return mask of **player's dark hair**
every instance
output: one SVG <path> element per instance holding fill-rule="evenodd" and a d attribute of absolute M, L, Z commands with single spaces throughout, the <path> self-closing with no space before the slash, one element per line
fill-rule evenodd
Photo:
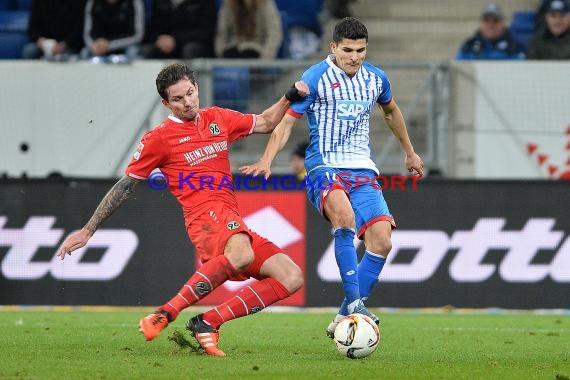
<path fill-rule="evenodd" d="M 365 39 L 368 43 L 368 32 L 366 26 L 361 22 L 357 19 L 353 17 L 346 17 L 337 23 L 334 29 L 333 36 L 333 42 L 338 43 L 343 39 L 348 39 L 352 40 Z"/>
<path fill-rule="evenodd" d="M 165 67 L 161 70 L 157 76 L 156 80 L 156 84 L 157 90 L 162 99 L 168 100 L 167 88 L 186 78 L 191 81 L 192 84 L 196 86 L 197 84 L 196 78 L 194 72 L 186 64 L 180 63 L 174 63 Z"/>

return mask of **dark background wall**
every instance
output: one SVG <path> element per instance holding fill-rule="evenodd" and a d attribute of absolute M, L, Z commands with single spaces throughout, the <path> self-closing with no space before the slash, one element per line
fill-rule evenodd
<path fill-rule="evenodd" d="M 448 305 L 460 307 L 549 308 L 570 308 L 570 182 L 545 182 L 498 181 L 486 182 L 425 180 L 418 183 L 417 190 L 386 190 L 385 194 L 398 225 L 393 237 L 394 248 L 379 285 L 368 302 L 370 306 L 401 307 L 434 307 Z M 84 224 L 113 182 L 77 180 L 57 182 L 35 181 L 13 181 L 0 184 L 0 304 L 43 305 L 160 305 L 179 289 L 195 268 L 194 250 L 186 234 L 182 214 L 175 200 L 166 191 L 154 191 L 145 185 L 139 186 L 134 199 L 129 201 L 109 219 L 94 237 L 92 246 L 74 259 L 61 262 L 54 256 L 56 248 L 67 235 Z M 307 204 L 303 191 L 268 191 L 238 191 L 243 213 L 248 225 L 281 245 L 306 272 L 306 287 L 285 304 L 301 306 L 336 306 L 343 296 L 331 248 L 330 226 Z M 231 284 L 204 302 L 217 303 L 238 288 L 240 284 Z"/>

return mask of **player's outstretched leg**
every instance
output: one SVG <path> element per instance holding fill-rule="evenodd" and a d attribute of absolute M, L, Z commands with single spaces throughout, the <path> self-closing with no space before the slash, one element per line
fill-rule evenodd
<path fill-rule="evenodd" d="M 303 282 L 301 270 L 295 266 L 296 270 L 287 278 L 286 285 L 274 278 L 267 278 L 256 282 L 242 289 L 234 296 L 224 303 L 204 313 L 194 317 L 188 321 L 187 327 L 203 349 L 207 355 L 224 356 L 223 352 L 217 346 L 219 339 L 219 332 L 220 326 L 224 323 L 234 319 L 258 312 L 276 302 L 289 296 L 301 287 Z"/>
<path fill-rule="evenodd" d="M 139 330 L 145 336 L 146 340 L 153 340 L 163 330 L 167 327 L 170 322 L 174 321 L 182 310 L 196 302 L 207 295 L 230 277 L 238 273 L 228 260 L 223 254 L 208 261 L 197 271 L 193 275 L 172 299 L 160 307 L 155 312 L 140 320 L 139 325 Z"/>

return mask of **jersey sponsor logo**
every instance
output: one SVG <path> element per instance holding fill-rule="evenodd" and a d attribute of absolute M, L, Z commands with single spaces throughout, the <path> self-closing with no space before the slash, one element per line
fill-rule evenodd
<path fill-rule="evenodd" d="M 190 141 L 190 136 L 185 136 L 187 137 L 182 137 L 184 138 L 179 139 L 179 143 L 181 144 L 185 142 Z"/>
<path fill-rule="evenodd" d="M 137 149 L 134 154 L 133 157 L 136 161 L 137 160 L 139 159 L 142 152 L 144 148 L 144 145 L 141 141 L 138 145 Z"/>
<path fill-rule="evenodd" d="M 211 123 L 209 126 L 210 131 L 212 135 L 219 135 L 221 133 L 219 127 L 217 123 Z"/>
<path fill-rule="evenodd" d="M 570 283 L 570 236 L 561 231 L 552 230 L 557 221 L 553 218 L 530 218 L 521 230 L 503 230 L 506 218 L 480 218 L 471 230 L 458 230 L 449 235 L 445 231 L 435 230 L 394 230 L 392 237 L 393 248 L 388 258 L 388 264 L 382 272 L 381 282 L 419 283 L 430 280 L 445 260 L 449 251 L 456 251 L 447 269 L 451 279 L 459 283 L 482 283 L 496 276 L 507 283 L 536 283 L 548 278 L 557 283 Z M 341 281 L 335 258 L 333 240 L 318 263 L 317 272 L 320 278 L 325 281 Z M 489 252 L 500 250 L 506 252 L 499 264 L 485 262 Z M 404 263 L 394 262 L 400 251 L 406 252 L 415 251 L 414 257 Z M 553 252 L 551 261 L 547 264 L 539 258 L 548 250 Z M 355 236 L 355 245 L 362 243 Z"/>
<path fill-rule="evenodd" d="M 369 103 L 364 101 L 344 100 L 338 100 L 337 103 L 337 108 L 336 119 L 341 120 L 354 120 L 366 110 L 369 104 Z"/>
<path fill-rule="evenodd" d="M 334 90 L 335 89 L 339 88 L 342 85 L 338 82 L 334 82 L 336 83 L 332 83 L 330 86 L 330 88 Z"/>
<path fill-rule="evenodd" d="M 227 223 L 227 228 L 230 230 L 234 230 L 240 227 L 240 224 L 236 221 L 231 221 Z"/>
<path fill-rule="evenodd" d="M 227 141 L 221 141 L 205 145 L 192 151 L 184 153 L 184 157 L 190 166 L 194 166 L 195 165 L 213 158 L 217 157 L 219 153 L 227 151 L 228 147 Z"/>
<path fill-rule="evenodd" d="M 59 228 L 51 228 L 57 219 L 53 216 L 31 216 L 22 228 L 4 228 L 8 218 L 0 215 L 0 247 L 9 247 L 1 265 L 1 273 L 5 278 L 13 280 L 38 280 L 50 274 L 54 279 L 68 281 L 104 281 L 116 279 L 123 271 L 138 247 L 139 240 L 134 231 L 126 229 L 100 229 L 92 237 L 86 246 L 75 251 L 62 262 L 56 254 L 56 250 L 64 236 L 64 230 Z M 53 258 L 49 261 L 37 261 L 35 257 L 38 251 L 43 248 L 53 248 Z M 97 262 L 82 260 L 90 248 L 105 250 Z"/>

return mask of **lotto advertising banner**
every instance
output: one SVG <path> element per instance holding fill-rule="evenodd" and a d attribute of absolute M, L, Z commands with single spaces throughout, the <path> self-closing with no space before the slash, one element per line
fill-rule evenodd
<path fill-rule="evenodd" d="M 431 307 L 435 306 L 526 308 L 570 308 L 570 181 L 505 182 L 431 181 L 419 181 L 416 191 L 386 191 L 385 195 L 398 227 L 393 233 L 393 248 L 380 278 L 380 282 L 367 303 L 374 306 L 395 307 Z M 331 305 L 339 302 L 339 276 L 334 257 L 334 246 L 331 238 L 323 239 L 331 231 L 324 225 L 311 222 L 314 215 L 310 214 L 308 226 L 308 250 L 307 259 L 309 296 L 307 302 L 312 305 Z"/>
<path fill-rule="evenodd" d="M 154 191 L 144 184 L 137 187 L 135 197 L 124 204 L 94 235 L 87 246 L 62 261 L 55 255 L 56 249 L 66 236 L 84 225 L 113 182 L 73 182 L 66 184 L 32 182 L 0 185 L 0 304 L 33 305 L 156 305 L 164 303 L 179 290 L 196 268 L 194 249 L 187 236 L 181 211 L 176 201 L 167 191 Z M 265 192 L 245 192 L 238 194 L 242 215 L 248 225 L 286 250 L 299 266 L 305 270 L 306 201 L 303 193 Z M 218 304 L 249 282 L 227 282 L 205 300 L 207 304 Z M 282 301 L 279 305 L 305 306 L 305 289 L 301 289 L 294 296 Z"/>
<path fill-rule="evenodd" d="M 439 307 L 570 308 L 570 181 L 507 182 L 429 181 L 418 181 L 417 188 L 397 187 L 385 190 L 385 196 L 398 225 L 393 234 L 393 249 L 378 285 L 368 302 L 370 306 L 395 307 Z M 182 214 L 176 202 L 168 192 L 153 190 L 144 184 L 138 187 L 135 198 L 130 200 L 107 221 L 91 240 L 89 246 L 60 261 L 54 251 L 67 235 L 84 224 L 111 185 L 110 181 L 78 181 L 65 184 L 28 181 L 24 183 L 3 183 L 0 187 L 0 305 L 159 305 L 176 293 L 196 267 L 194 250 L 186 234 Z M 308 204 L 303 191 L 239 191 L 238 197 L 246 224 L 281 246 L 305 270 L 306 284 L 302 290 L 280 304 L 296 306 L 335 306 L 341 301 L 342 293 L 330 227 Z M 229 282 L 203 301 L 209 304 L 219 303 L 248 282 Z"/>

